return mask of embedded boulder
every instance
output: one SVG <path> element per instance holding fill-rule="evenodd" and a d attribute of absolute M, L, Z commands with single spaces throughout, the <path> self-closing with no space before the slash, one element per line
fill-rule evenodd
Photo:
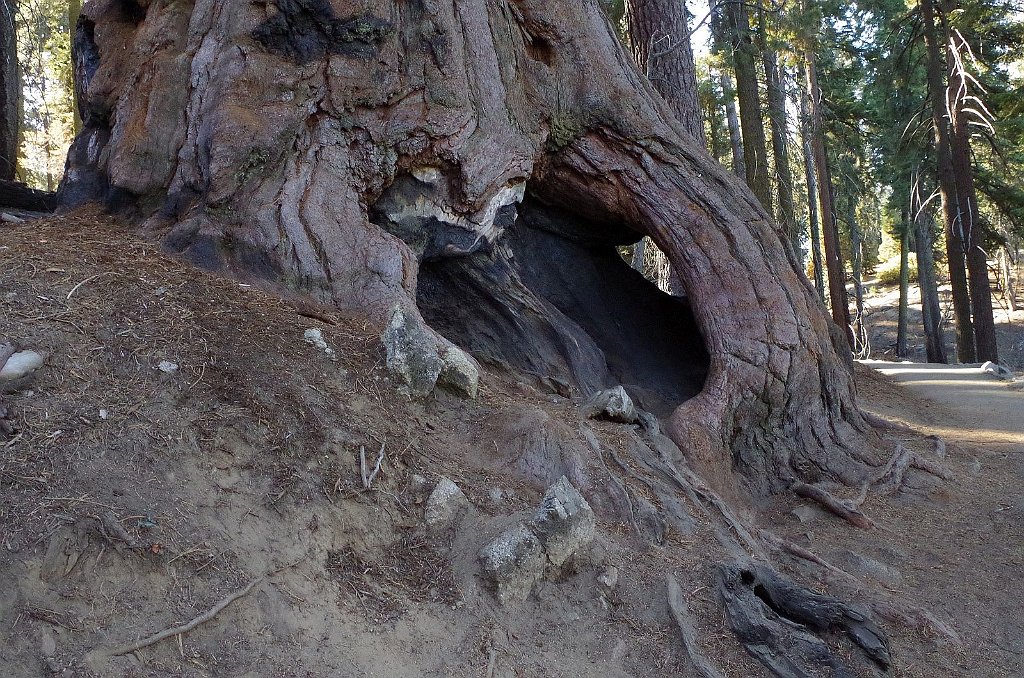
<path fill-rule="evenodd" d="M 478 556 L 485 576 L 492 584 L 499 602 L 503 604 L 526 601 L 535 586 L 549 571 L 557 571 L 593 540 L 596 524 L 592 508 L 564 476 L 548 489 L 540 506 L 529 521 L 520 522 L 505 531 L 481 549 Z"/>
<path fill-rule="evenodd" d="M 435 529 L 446 527 L 454 522 L 460 514 L 469 509 L 471 505 L 468 499 L 459 487 L 448 478 L 442 477 L 436 484 L 427 501 L 424 516 L 424 520 L 428 527 Z"/>
<path fill-rule="evenodd" d="M 475 398 L 478 392 L 479 370 L 474 360 L 466 353 L 453 345 L 439 345 L 443 341 L 435 337 L 416 314 L 397 306 L 392 311 L 388 325 L 380 337 L 386 352 L 386 364 L 390 372 L 400 379 L 406 392 L 413 397 L 423 397 L 431 393 L 437 385 L 445 386 L 464 397 Z"/>
<path fill-rule="evenodd" d="M 596 392 L 584 405 L 582 411 L 585 417 L 593 419 L 605 419 L 620 423 L 629 424 L 637 423 L 639 419 L 637 411 L 630 397 L 623 387 L 620 385 L 613 388 Z"/>

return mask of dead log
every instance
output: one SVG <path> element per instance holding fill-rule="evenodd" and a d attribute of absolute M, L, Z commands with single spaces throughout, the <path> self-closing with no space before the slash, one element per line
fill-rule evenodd
<path fill-rule="evenodd" d="M 0 207 L 5 207 L 40 212 L 53 212 L 58 206 L 57 193 L 33 189 L 20 182 L 0 180 Z"/>
<path fill-rule="evenodd" d="M 887 670 L 891 662 L 887 637 L 868 614 L 831 597 L 815 593 L 783 577 L 767 566 L 747 563 L 731 563 L 718 566 L 716 584 L 724 602 L 730 626 L 748 652 L 780 678 L 801 678 L 821 674 L 821 669 L 828 667 L 832 676 L 853 678 L 856 672 L 833 652 L 819 635 L 841 632 L 879 667 Z"/>

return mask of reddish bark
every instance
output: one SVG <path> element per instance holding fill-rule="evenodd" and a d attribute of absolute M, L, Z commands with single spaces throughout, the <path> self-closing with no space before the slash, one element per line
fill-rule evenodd
<path fill-rule="evenodd" d="M 136 209 L 148 233 L 203 265 L 269 279 L 383 322 L 396 304 L 414 317 L 421 264 L 503 247 L 504 219 L 525 190 L 536 220 L 558 208 L 597 234 L 624 226 L 653 238 L 679 273 L 711 363 L 702 391 L 674 409 L 668 430 L 685 452 L 725 472 L 738 469 L 754 492 L 784 489 L 793 479 L 861 482 L 871 461 L 863 452 L 867 426 L 857 408 L 848 343 L 832 324 L 773 220 L 746 187 L 697 145 L 648 82 L 637 74 L 594 3 L 523 0 L 508 4 L 461 0 L 451 3 L 379 3 L 370 14 L 352 15 L 348 3 L 288 0 L 265 6 L 238 1 L 158 4 L 128 15 L 118 0 L 96 0 L 85 7 L 99 61 L 88 82 L 86 128 L 72 150 L 64 196 L 99 197 Z"/>

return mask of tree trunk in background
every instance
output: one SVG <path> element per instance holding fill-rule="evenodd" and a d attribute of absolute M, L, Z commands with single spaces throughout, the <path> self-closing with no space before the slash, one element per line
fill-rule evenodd
<path fill-rule="evenodd" d="M 896 347 L 896 358 L 906 358 L 908 354 L 908 306 L 909 284 L 909 242 L 910 238 L 908 210 L 904 209 L 901 214 L 901 220 L 899 233 L 900 249 L 900 266 L 897 334 Z"/>
<path fill-rule="evenodd" d="M 1015 258 L 1011 253 L 1011 245 L 1006 245 L 1000 249 L 999 263 L 1000 279 L 1008 309 L 1012 312 L 1016 312 L 1019 308 L 1016 296 L 1016 282 L 1014 274 Z M 1008 242 L 1012 243 L 1013 239 L 1012 235 L 1004 230 L 1004 237 L 1006 237 Z"/>
<path fill-rule="evenodd" d="M 779 64 L 776 52 L 769 46 L 767 37 L 768 31 L 764 7 L 758 7 L 759 40 L 764 68 L 769 120 L 771 127 L 771 142 L 774 161 L 778 214 L 778 221 L 786 230 L 795 251 L 799 252 L 800 240 L 800 229 L 796 222 L 793 198 L 793 181 L 788 152 L 788 129 L 787 98 L 785 88 L 785 72 Z"/>
<path fill-rule="evenodd" d="M 852 272 L 855 296 L 855 307 L 856 311 L 852 326 L 854 338 L 853 347 L 854 353 L 865 358 L 869 347 L 864 324 L 863 266 L 863 236 L 856 213 L 857 201 L 857 193 L 851 189 L 847 197 L 847 217 L 850 231 L 852 262 Z"/>
<path fill-rule="evenodd" d="M 767 211 L 772 212 L 771 190 L 764 121 L 762 112 L 754 57 L 755 51 L 750 28 L 748 10 L 745 2 L 741 0 L 725 0 L 725 7 L 728 19 L 736 80 L 736 87 L 743 143 L 746 181 Z"/>
<path fill-rule="evenodd" d="M 951 71 L 948 76 L 950 80 L 946 92 L 946 110 L 951 116 L 949 147 L 956 195 L 957 224 L 965 249 L 976 356 L 976 360 L 998 362 L 998 352 L 994 321 L 987 257 L 984 247 L 984 226 L 980 216 L 973 175 L 970 128 L 965 111 L 965 98 L 973 88 L 968 75 L 961 79 Z M 950 30 L 947 23 L 945 32 L 947 55 L 947 69 L 953 69 L 953 50 L 959 46 L 961 53 L 968 49 L 959 34 Z M 947 0 L 943 5 L 943 22 L 959 5 Z"/>
<path fill-rule="evenodd" d="M 17 53 L 17 39 L 15 27 L 16 5 L 15 0 L 4 0 L 0 5 L 0 50 L 2 50 L 2 63 L 0 63 L 0 180 L 13 181 L 16 177 L 21 111 L 20 101 L 21 91 Z"/>
<path fill-rule="evenodd" d="M 816 61 L 813 52 L 809 50 L 805 52 L 807 86 L 809 97 L 810 133 L 815 171 L 825 249 L 825 260 L 828 277 L 829 296 L 833 320 L 846 334 L 851 345 L 855 344 L 850 323 L 845 268 L 840 245 L 837 216 L 834 206 L 833 187 L 825 144 L 822 117 L 820 106 L 820 90 L 817 83 Z"/>
<path fill-rule="evenodd" d="M 806 66 L 804 66 L 804 76 L 800 94 L 802 150 L 803 154 L 809 223 L 809 234 L 810 248 L 814 270 L 814 281 L 816 290 L 821 301 L 825 303 L 825 290 L 818 208 L 818 189 L 813 158 L 812 143 L 813 128 L 809 110 L 808 97 L 806 86 Z"/>
<path fill-rule="evenodd" d="M 788 119 L 786 105 L 786 95 L 784 87 L 784 71 L 778 66 L 775 52 L 766 49 L 764 56 L 769 115 L 772 132 L 772 147 L 775 166 L 776 189 L 778 198 L 778 221 L 787 230 L 794 248 L 798 250 L 800 236 L 799 227 L 796 221 L 793 197 L 793 180 L 788 153 Z"/>
<path fill-rule="evenodd" d="M 936 173 L 942 200 L 947 258 L 951 284 L 958 360 L 962 363 L 974 363 L 977 358 L 971 310 L 971 303 L 965 264 L 965 244 L 962 238 L 956 181 L 953 170 L 945 96 L 947 86 L 944 75 L 945 71 L 935 14 L 933 0 L 920 0 L 927 57 L 926 68 L 936 148 Z"/>
<path fill-rule="evenodd" d="M 719 75 L 722 89 L 729 132 L 732 158 L 732 170 L 736 175 L 746 179 L 745 161 L 739 119 L 735 102 L 735 91 L 729 76 L 724 72 Z"/>
<path fill-rule="evenodd" d="M 401 317 L 442 354 L 455 348 L 425 322 L 417 304 L 441 267 L 458 275 L 498 270 L 491 283 L 476 287 L 481 322 L 502 320 L 484 310 L 505 299 L 530 301 L 530 308 L 501 306 L 522 327 L 571 328 L 573 341 L 588 337 L 516 276 L 504 275 L 518 250 L 539 257 L 536 276 L 584 273 L 588 256 L 629 269 L 613 248 L 647 234 L 668 257 L 686 287 L 687 301 L 672 300 L 693 323 L 685 339 L 701 372 L 697 393 L 666 412 L 666 431 L 694 462 L 725 482 L 734 477 L 753 493 L 786 490 L 795 479 L 864 483 L 884 458 L 857 406 L 848 344 L 820 305 L 774 221 L 748 189 L 699 147 L 652 86 L 633 68 L 595 2 L 520 0 L 513 5 L 472 0 L 437 3 L 377 3 L 360 15 L 338 18 L 328 5 L 261 4 L 238 0 L 148 4 L 144 17 L 126 16 L 120 0 L 91 0 L 82 8 L 92 41 L 78 51 L 98 57 L 87 87 L 84 130 L 72 148 L 62 196 L 79 201 L 91 196 L 132 209 L 144 232 L 198 265 L 281 286 L 360 314 L 382 328 Z M 438 296 L 438 322 L 468 309 L 462 297 Z M 602 296 L 615 293 L 601 281 L 579 300 L 599 310 Z M 552 337 L 539 329 L 520 336 L 542 344 Z M 551 242 L 572 255 L 560 263 L 551 257 Z"/>
<path fill-rule="evenodd" d="M 932 227 L 933 221 L 929 212 L 918 213 L 914 222 L 919 284 L 920 288 L 927 360 L 931 363 L 948 363 L 941 322 L 941 312 L 935 270 L 933 250 Z"/>
<path fill-rule="evenodd" d="M 81 0 L 68 0 L 68 28 L 70 36 L 70 44 L 75 45 L 75 37 L 77 29 L 78 19 L 81 13 Z M 78 98 L 75 94 L 74 75 L 74 69 L 70 69 L 70 73 L 72 80 L 68 85 L 68 91 L 72 93 L 73 123 L 74 132 L 76 135 L 82 131 L 83 125 L 79 108 Z"/>
<path fill-rule="evenodd" d="M 699 102 L 695 63 L 691 45 L 687 9 L 683 0 L 627 0 L 625 7 L 626 28 L 633 57 L 638 65 L 669 105 L 690 135 L 702 146 L 707 146 Z"/>

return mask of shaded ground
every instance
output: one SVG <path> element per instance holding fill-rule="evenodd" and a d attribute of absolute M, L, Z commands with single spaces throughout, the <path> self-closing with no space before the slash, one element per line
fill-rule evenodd
<path fill-rule="evenodd" d="M 162 254 L 93 212 L 0 228 L 0 333 L 49 355 L 34 381 L 8 396 L 19 435 L 0 441 L 0 674 L 101 676 L 695 676 L 666 607 L 664 573 L 673 572 L 695 617 L 700 647 L 729 676 L 764 675 L 726 629 L 713 584 L 713 568 L 724 556 L 706 519 L 692 509 L 692 527 L 670 527 L 660 539 L 625 522 L 608 501 L 605 459 L 585 456 L 588 426 L 606 449 L 624 451 L 633 435 L 630 426 L 581 422 L 577 402 L 492 372 L 484 375 L 480 400 L 468 403 L 442 393 L 419 403 L 400 399 L 385 372 L 375 335 L 361 321 L 198 272 Z M 1024 448 L 1020 434 L 991 403 L 956 397 L 958 386 L 943 387 L 947 403 L 929 399 L 935 384 L 902 386 L 859 366 L 861 399 L 868 410 L 946 438 L 950 483 L 912 472 L 903 493 L 869 498 L 863 509 L 880 525 L 869 532 L 856 529 L 789 496 L 741 511 L 749 521 L 813 551 L 847 572 L 843 575 L 783 554 L 772 554 L 781 570 L 813 587 L 880 611 L 893 643 L 896 676 L 1016 676 L 1024 673 L 1024 599 L 1015 583 L 1024 575 Z M 479 578 L 475 555 L 482 544 L 534 507 L 548 483 L 562 473 L 572 473 L 598 513 L 598 539 L 558 580 L 545 582 L 523 606 L 500 608 Z M 431 534 L 422 526 L 422 495 L 410 481 L 413 474 L 450 477 L 464 489 L 475 507 L 455 531 Z M 287 565 L 202 627 L 131 655 L 98 661 L 90 651 L 125 643 L 193 618 L 257 577 Z M 386 456 L 380 478 L 369 492 L 360 483 L 358 452 L 384 446 Z M 319 327 L 335 358 L 303 341 L 303 332 Z M 619 584 L 608 594 L 596 583 L 610 565 L 619 569 Z M 96 528 L 109 513 L 134 545 Z M 931 455 L 933 440 L 906 433 L 904 444 Z M 917 607 L 931 611 L 931 622 L 908 623 Z M 1022 392 L 1007 390 L 1010 414 Z M 177 363 L 178 371 L 161 372 L 161 361 Z M 638 485 L 634 497 L 657 498 Z"/>

